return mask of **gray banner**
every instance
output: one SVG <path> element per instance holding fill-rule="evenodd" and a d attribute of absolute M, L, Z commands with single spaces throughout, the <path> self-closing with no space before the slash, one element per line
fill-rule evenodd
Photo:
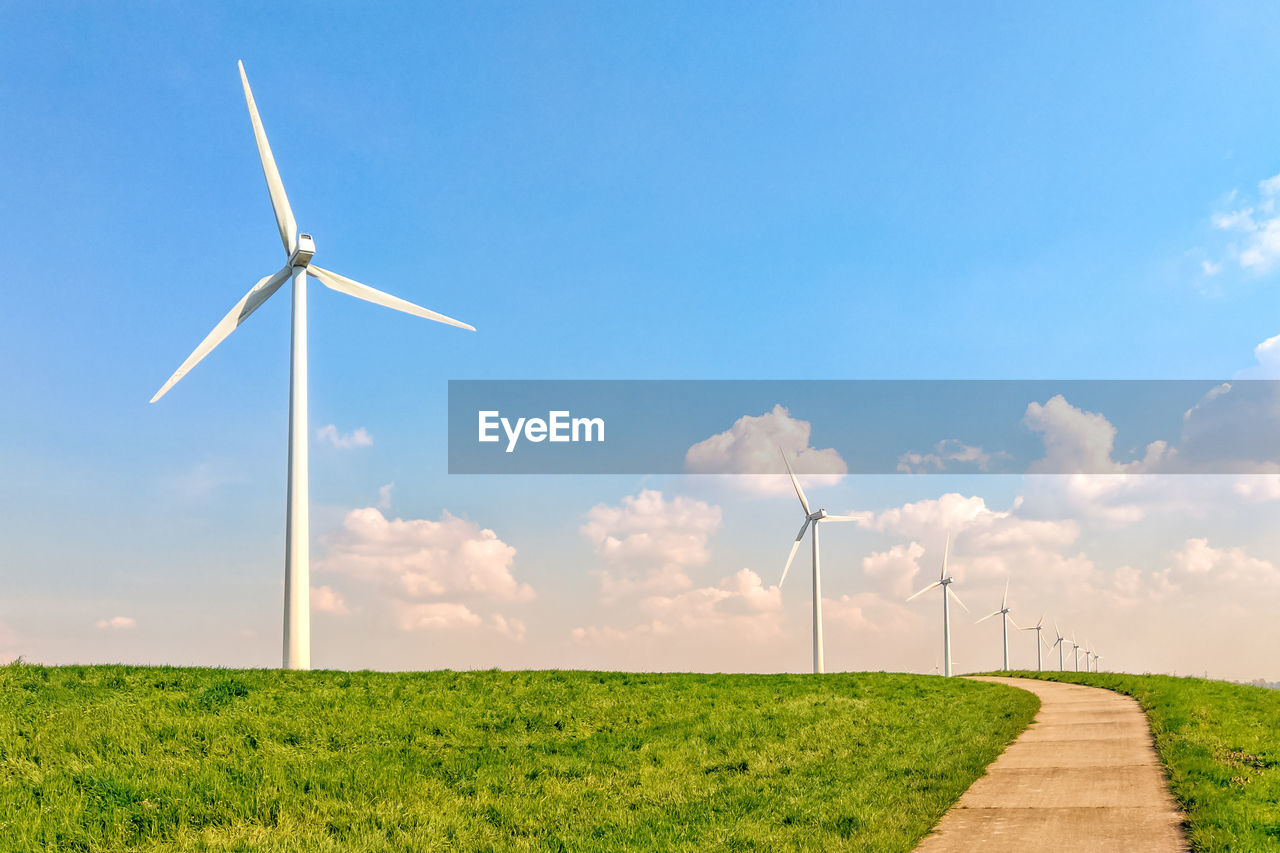
<path fill-rule="evenodd" d="M 1280 383 L 1262 380 L 892 380 L 806 381 L 512 380 L 453 380 L 449 382 L 449 472 L 459 474 L 782 474 L 780 445 L 801 474 L 973 473 L 1115 474 L 1280 473 Z"/>

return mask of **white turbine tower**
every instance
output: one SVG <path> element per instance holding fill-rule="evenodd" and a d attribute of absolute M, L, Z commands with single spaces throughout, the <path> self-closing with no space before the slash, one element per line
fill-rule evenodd
<path fill-rule="evenodd" d="M 944 554 L 941 566 L 939 580 L 912 595 L 906 601 L 910 601 L 931 590 L 939 587 L 943 587 L 943 653 L 944 675 L 949 677 L 952 673 L 951 642 L 950 637 L 949 604 L 950 598 L 954 597 L 957 603 L 968 612 L 968 608 L 950 588 L 955 579 L 947 574 L 950 535 L 948 531 Z"/>
<path fill-rule="evenodd" d="M 308 388 L 307 355 L 307 300 L 306 275 L 311 275 L 332 290 L 424 318 L 474 331 L 474 327 L 372 288 L 310 263 L 316 248 L 310 234 L 299 233 L 243 67 L 240 62 L 239 70 L 250 118 L 279 233 L 288 260 L 282 268 L 261 280 L 231 309 L 151 399 L 154 404 L 287 281 L 292 281 L 292 310 L 285 571 L 284 638 L 283 666 L 292 669 L 310 669 L 309 597 Z"/>
<path fill-rule="evenodd" d="M 1010 671 L 1009 658 L 1008 625 L 1013 623 L 1015 628 L 1018 627 L 1009 616 L 1010 610 L 1007 605 L 1007 599 L 1009 587 L 1009 582 L 1007 581 L 1005 590 L 1000 609 L 977 620 L 976 624 L 998 615 L 1002 616 L 1003 656 L 1003 664 L 1002 671 Z"/>
<path fill-rule="evenodd" d="M 1046 610 L 1034 626 L 1026 626 L 1019 629 L 1020 630 L 1036 631 L 1037 667 L 1037 671 L 1043 671 L 1042 662 L 1042 645 L 1047 646 L 1042 637 L 1043 621 L 1047 612 Z"/>
<path fill-rule="evenodd" d="M 1074 658 L 1074 671 L 1079 672 L 1079 652 L 1082 647 L 1075 639 L 1074 634 L 1071 642 L 1073 646 Z"/>
<path fill-rule="evenodd" d="M 1059 654 L 1059 671 L 1065 671 L 1063 649 L 1067 639 L 1061 634 L 1055 620 L 1054 628 L 1056 639 L 1049 647 L 1052 651 L 1052 647 L 1057 647 Z"/>
<path fill-rule="evenodd" d="M 819 674 L 824 673 L 819 544 L 819 524 L 825 522 L 838 522 L 857 521 L 860 517 L 829 515 L 825 509 L 812 510 L 802 489 L 786 457 L 785 451 L 779 448 L 788 473 L 806 518 L 796 537 L 786 562 L 779 584 L 781 589 L 797 551 L 807 531 L 812 527 L 812 576 L 813 672 Z"/>

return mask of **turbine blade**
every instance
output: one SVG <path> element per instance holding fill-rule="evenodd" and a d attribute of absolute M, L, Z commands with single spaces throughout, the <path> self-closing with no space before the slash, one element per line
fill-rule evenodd
<path fill-rule="evenodd" d="M 790 566 L 792 563 L 809 525 L 811 520 L 806 519 L 794 541 L 788 557 L 778 586 L 781 588 L 789 571 Z"/>
<path fill-rule="evenodd" d="M 291 268 L 286 266 L 276 273 L 260 280 L 221 320 L 150 400 L 152 404 L 161 398 L 199 362 L 242 323 L 286 281 L 290 278 Z"/>
<path fill-rule="evenodd" d="M 948 529 L 944 551 L 944 556 L 941 567 L 940 574 L 940 579 L 945 578 L 949 555 L 950 531 Z"/>
<path fill-rule="evenodd" d="M 807 516 L 812 512 L 806 497 L 787 459 L 785 451 L 784 452 L 779 445 L 779 450 L 781 454 L 788 473 L 799 500 Z"/>
<path fill-rule="evenodd" d="M 1035 627 L 1042 627 L 1044 619 L 1047 614 L 1047 610 L 1043 611 L 1041 616 L 1037 622 Z"/>
<path fill-rule="evenodd" d="M 363 300 L 427 319 L 469 330 L 476 331 L 473 326 L 451 318 L 360 283 L 341 275 L 314 265 L 309 265 L 306 270 L 328 288 Z"/>
<path fill-rule="evenodd" d="M 1012 618 L 1010 615 L 1009 617 L 1007 617 L 1010 624 L 1016 629 L 1020 628 Z"/>
<path fill-rule="evenodd" d="M 1003 595 L 1002 599 L 1002 603 L 1001 610 L 1005 609 L 1007 606 L 1007 597 L 1009 589 L 1009 581 L 1007 578 L 1006 584 L 1006 588 Z"/>
<path fill-rule="evenodd" d="M 912 595 L 906 600 L 910 601 L 937 587 L 942 585 L 941 582 L 935 582 L 924 588 Z"/>
<path fill-rule="evenodd" d="M 959 596 L 952 591 L 948 584 L 947 591 L 955 600 L 967 613 L 971 612 L 967 606 L 963 603 Z"/>
<path fill-rule="evenodd" d="M 1000 615 L 1000 611 L 996 611 L 975 621 L 975 624 L 978 624 L 997 615 Z"/>
<path fill-rule="evenodd" d="M 297 246 L 297 227 L 268 141 L 258 112 L 242 62 L 237 62 L 259 154 L 279 232 L 287 253 L 291 256 Z"/>
<path fill-rule="evenodd" d="M 828 521 L 845 522 L 860 521 L 865 519 L 865 517 L 857 517 L 833 515 L 828 515 L 819 520 L 822 521 Z"/>

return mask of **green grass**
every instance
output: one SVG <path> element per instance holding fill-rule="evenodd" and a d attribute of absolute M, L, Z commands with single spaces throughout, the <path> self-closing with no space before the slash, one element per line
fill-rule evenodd
<path fill-rule="evenodd" d="M 1168 773 L 1172 791 L 1186 813 L 1188 837 L 1196 851 L 1247 851 L 1280 849 L 1280 691 L 1220 681 L 1153 675 L 1140 676 L 1103 673 L 1021 673 L 1012 674 L 1085 684 L 1114 690 L 1136 698 L 1150 720 L 1158 753 Z"/>
<path fill-rule="evenodd" d="M 842 674 L 823 677 L 562 672 L 307 673 L 127 667 L 0 667 L 0 850 L 83 850 L 909 850 L 1034 715 L 1039 703 L 1032 695 L 1003 686 L 896 674 Z"/>

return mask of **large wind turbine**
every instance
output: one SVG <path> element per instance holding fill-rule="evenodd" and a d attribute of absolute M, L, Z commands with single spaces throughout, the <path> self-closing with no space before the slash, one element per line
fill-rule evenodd
<path fill-rule="evenodd" d="M 943 587 L 943 653 L 944 675 L 949 677 L 952 673 L 952 668 L 949 611 L 949 601 L 953 596 L 957 603 L 968 612 L 968 608 L 950 588 L 955 579 L 947 574 L 950 535 L 948 531 L 940 573 L 939 580 L 917 592 L 906 600 L 909 601 L 931 590 L 939 587 Z"/>
<path fill-rule="evenodd" d="M 788 473 L 806 518 L 795 539 L 785 565 L 779 584 L 779 589 L 784 582 L 797 551 L 807 531 L 812 527 L 812 576 L 813 672 L 819 674 L 824 673 L 819 545 L 819 524 L 825 522 L 843 522 L 859 520 L 859 517 L 841 516 L 828 514 L 825 509 L 811 510 L 809 503 L 787 459 L 785 452 L 779 449 Z"/>
<path fill-rule="evenodd" d="M 1036 632 L 1037 664 L 1037 671 L 1042 671 L 1042 645 L 1047 645 L 1043 639 L 1041 633 L 1043 629 L 1043 621 L 1047 612 L 1046 610 L 1034 626 L 1024 626 L 1018 630 L 1028 630 Z"/>
<path fill-rule="evenodd" d="M 977 620 L 976 624 L 998 615 L 1002 616 L 1003 648 L 1003 664 L 1002 671 L 1010 671 L 1009 658 L 1008 625 L 1013 621 L 1009 616 L 1010 610 L 1007 605 L 1009 582 L 1007 581 L 1005 590 L 1000 609 Z M 1018 627 L 1014 622 L 1014 628 Z"/>
<path fill-rule="evenodd" d="M 280 237 L 288 259 L 284 267 L 260 280 L 222 319 L 152 398 L 154 404 L 285 283 L 292 281 L 292 308 L 285 574 L 284 633 L 283 666 L 292 669 L 310 669 L 309 594 L 308 389 L 307 348 L 307 300 L 306 275 L 311 275 L 332 290 L 420 317 L 474 331 L 474 327 L 406 301 L 310 263 L 316 248 L 310 234 L 299 233 L 242 64 L 238 66 L 249 114 Z"/>

